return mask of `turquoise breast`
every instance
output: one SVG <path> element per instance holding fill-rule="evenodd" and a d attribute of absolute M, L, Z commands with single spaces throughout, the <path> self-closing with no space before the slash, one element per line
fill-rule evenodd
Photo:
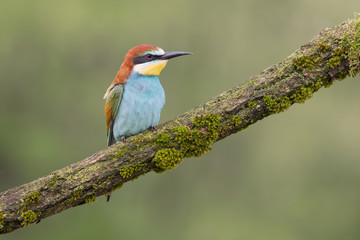
<path fill-rule="evenodd" d="M 113 129 L 113 134 L 116 141 L 120 141 L 122 136 L 131 136 L 146 130 L 147 129 L 158 124 L 160 117 L 160 113 L 165 103 L 165 94 L 162 86 L 157 76 L 147 76 L 131 73 L 124 86 L 124 90 L 120 105 L 115 118 Z"/>

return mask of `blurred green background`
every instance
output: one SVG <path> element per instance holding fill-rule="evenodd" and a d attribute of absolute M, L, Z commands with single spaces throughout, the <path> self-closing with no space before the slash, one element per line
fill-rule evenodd
<path fill-rule="evenodd" d="M 162 112 L 161 122 L 167 121 L 241 82 L 283 59 L 326 27 L 331 27 L 353 17 L 353 12 L 360 11 L 360 1 L 319 0 L 287 1 L 279 0 L 203 1 L 86 1 L 6 0 L 1 2 L 0 15 L 0 113 L 0 191 L 28 182 L 80 160 L 106 147 L 106 139 L 103 94 L 114 77 L 128 49 L 142 43 L 154 44 L 166 50 L 192 51 L 194 55 L 170 61 L 160 77 L 167 96 L 165 107 Z M 110 202 L 106 203 L 104 197 L 99 197 L 95 203 L 74 208 L 43 220 L 39 223 L 0 237 L 5 240 L 28 239 L 198 239 L 360 239 L 360 233 L 360 156 L 359 138 L 360 106 L 360 79 L 358 77 L 335 83 L 330 89 L 322 89 L 304 104 L 295 105 L 285 112 L 262 120 L 244 131 L 215 144 L 212 151 L 200 158 L 187 159 L 177 169 L 160 174 L 150 173 L 114 192 Z"/>

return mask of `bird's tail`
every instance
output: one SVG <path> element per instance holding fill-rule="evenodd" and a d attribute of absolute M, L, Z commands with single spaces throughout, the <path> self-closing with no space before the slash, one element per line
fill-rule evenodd
<path fill-rule="evenodd" d="M 110 124 L 110 125 L 107 137 L 107 146 L 111 146 L 112 145 L 115 143 L 116 143 L 116 141 L 113 135 L 113 130 L 114 120 L 112 120 Z"/>

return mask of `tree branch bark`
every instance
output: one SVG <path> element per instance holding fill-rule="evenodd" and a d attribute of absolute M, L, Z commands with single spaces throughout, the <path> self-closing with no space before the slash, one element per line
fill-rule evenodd
<path fill-rule="evenodd" d="M 302 103 L 322 87 L 328 87 L 336 80 L 341 80 L 348 76 L 355 76 L 360 69 L 360 15 L 356 14 L 355 18 L 332 28 L 326 28 L 309 42 L 279 63 L 272 66 L 245 82 L 211 99 L 205 103 L 174 119 L 158 126 L 156 131 L 149 131 L 130 137 L 124 142 L 119 143 L 96 153 L 79 162 L 53 172 L 32 182 L 16 187 L 0 193 L 0 233 L 4 234 L 38 221 L 72 207 L 95 201 L 96 197 L 110 192 L 120 187 L 125 183 L 151 171 L 161 172 L 175 167 L 185 158 L 202 155 L 208 151 L 213 143 L 242 130 L 262 119 L 272 114 L 282 112 L 295 103 Z"/>

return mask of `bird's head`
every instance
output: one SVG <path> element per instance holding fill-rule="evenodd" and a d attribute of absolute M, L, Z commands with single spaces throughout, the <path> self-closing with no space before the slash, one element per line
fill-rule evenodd
<path fill-rule="evenodd" d="M 170 52 L 164 52 L 164 50 L 156 46 L 143 44 L 135 47 L 129 50 L 125 56 L 124 61 L 121 66 L 113 82 L 114 84 L 121 83 L 125 83 L 127 78 L 128 78 L 133 70 L 136 73 L 141 75 L 152 76 L 159 76 L 161 70 L 165 67 L 168 60 L 179 56 L 192 54 L 193 53 L 176 51 Z"/>

